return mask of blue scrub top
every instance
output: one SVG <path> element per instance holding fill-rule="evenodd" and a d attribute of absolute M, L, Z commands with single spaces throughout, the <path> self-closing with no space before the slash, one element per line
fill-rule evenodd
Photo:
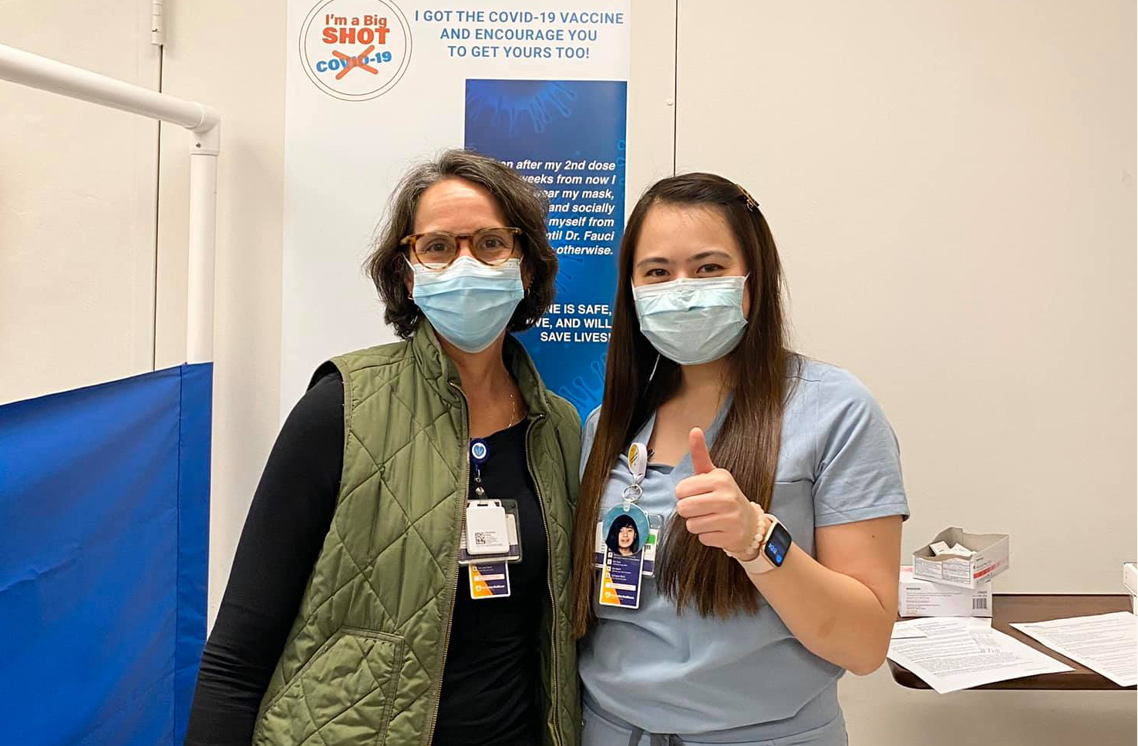
<path fill-rule="evenodd" d="M 581 644 L 579 662 L 586 700 L 593 710 L 650 732 L 744 741 L 790 736 L 819 728 L 841 715 L 835 688 L 843 670 L 806 650 L 764 600 L 756 614 L 737 615 L 727 620 L 706 618 L 687 608 L 677 615 L 673 600 L 658 594 L 654 578 L 645 578 L 639 611 L 593 604 L 599 621 Z M 864 385 L 845 369 L 802 358 L 785 411 L 776 480 L 769 512 L 784 524 L 799 547 L 814 556 L 814 528 L 909 513 L 902 478 L 898 442 L 883 412 Z M 675 486 L 693 473 L 690 454 L 673 467 L 650 465 L 639 504 L 648 513 L 661 514 L 666 525 L 676 505 Z M 624 489 L 632 482 L 626 458 L 623 454 L 610 476 L 601 502 L 600 515 L 621 502 Z M 593 443 L 599 413 L 595 411 L 586 421 L 581 472 Z M 729 399 L 706 434 L 712 445 L 731 403 Z M 632 441 L 648 443 L 656 420 L 654 414 Z M 658 551 L 667 552 L 666 541 Z"/>

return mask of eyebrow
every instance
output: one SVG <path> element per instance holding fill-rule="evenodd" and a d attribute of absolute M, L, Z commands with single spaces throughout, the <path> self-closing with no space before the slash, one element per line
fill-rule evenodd
<path fill-rule="evenodd" d="M 663 265 L 671 264 L 669 260 L 662 257 L 649 257 L 638 262 L 636 266 L 640 268 L 646 265 L 654 264 Z"/>
<path fill-rule="evenodd" d="M 697 262 L 712 258 L 726 259 L 727 261 L 731 261 L 731 256 L 727 252 L 719 250 L 709 250 L 697 254 L 688 259 L 689 263 Z"/>
<path fill-rule="evenodd" d="M 729 253 L 721 250 L 708 250 L 699 253 L 689 258 L 686 262 L 691 263 L 698 262 L 713 258 L 729 261 L 733 260 Z M 644 259 L 637 263 L 636 267 L 639 269 L 649 265 L 669 265 L 671 261 L 662 257 L 650 257 Z"/>

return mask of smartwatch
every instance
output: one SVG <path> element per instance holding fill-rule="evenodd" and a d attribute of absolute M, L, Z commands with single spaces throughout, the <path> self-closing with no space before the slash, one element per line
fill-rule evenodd
<path fill-rule="evenodd" d="M 792 540 L 789 532 L 774 515 L 766 514 L 770 524 L 759 548 L 759 556 L 749 561 L 738 560 L 747 572 L 751 574 L 761 574 L 781 567 L 789 552 Z"/>

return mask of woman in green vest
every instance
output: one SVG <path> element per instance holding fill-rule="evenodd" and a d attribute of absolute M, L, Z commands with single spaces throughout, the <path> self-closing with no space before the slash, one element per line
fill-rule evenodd
<path fill-rule="evenodd" d="M 342 355 L 321 367 L 283 427 L 252 502 L 218 617 L 203 656 L 186 744 L 374 746 L 577 744 L 580 715 L 569 584 L 571 534 L 580 447 L 580 421 L 573 406 L 546 390 L 530 359 L 510 333 L 530 328 L 552 302 L 557 259 L 546 238 L 546 195 L 498 161 L 467 151 L 450 151 L 410 171 L 400 186 L 366 267 L 385 306 L 385 317 L 403 341 Z"/>

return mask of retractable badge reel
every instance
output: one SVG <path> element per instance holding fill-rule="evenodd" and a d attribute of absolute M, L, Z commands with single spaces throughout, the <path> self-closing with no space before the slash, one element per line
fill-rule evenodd
<path fill-rule="evenodd" d="M 517 536 L 517 511 L 516 502 L 488 498 L 482 483 L 482 467 L 489 458 L 489 447 L 483 439 L 473 439 L 470 444 L 470 461 L 475 481 L 474 498 L 467 503 L 463 533 L 460 540 L 459 565 L 468 565 L 471 596 L 475 600 L 510 597 L 509 562 L 521 560 L 520 546 Z"/>
<path fill-rule="evenodd" d="M 647 471 L 648 453 L 643 443 L 633 443 L 627 455 L 632 482 L 624 491 L 621 502 L 607 511 L 598 524 L 597 551 L 601 577 L 599 597 L 599 605 L 639 609 L 642 583 L 646 570 L 650 574 L 652 565 L 648 560 L 649 553 L 654 564 L 655 540 L 650 517 L 638 504 L 643 494 L 642 484 Z"/>

